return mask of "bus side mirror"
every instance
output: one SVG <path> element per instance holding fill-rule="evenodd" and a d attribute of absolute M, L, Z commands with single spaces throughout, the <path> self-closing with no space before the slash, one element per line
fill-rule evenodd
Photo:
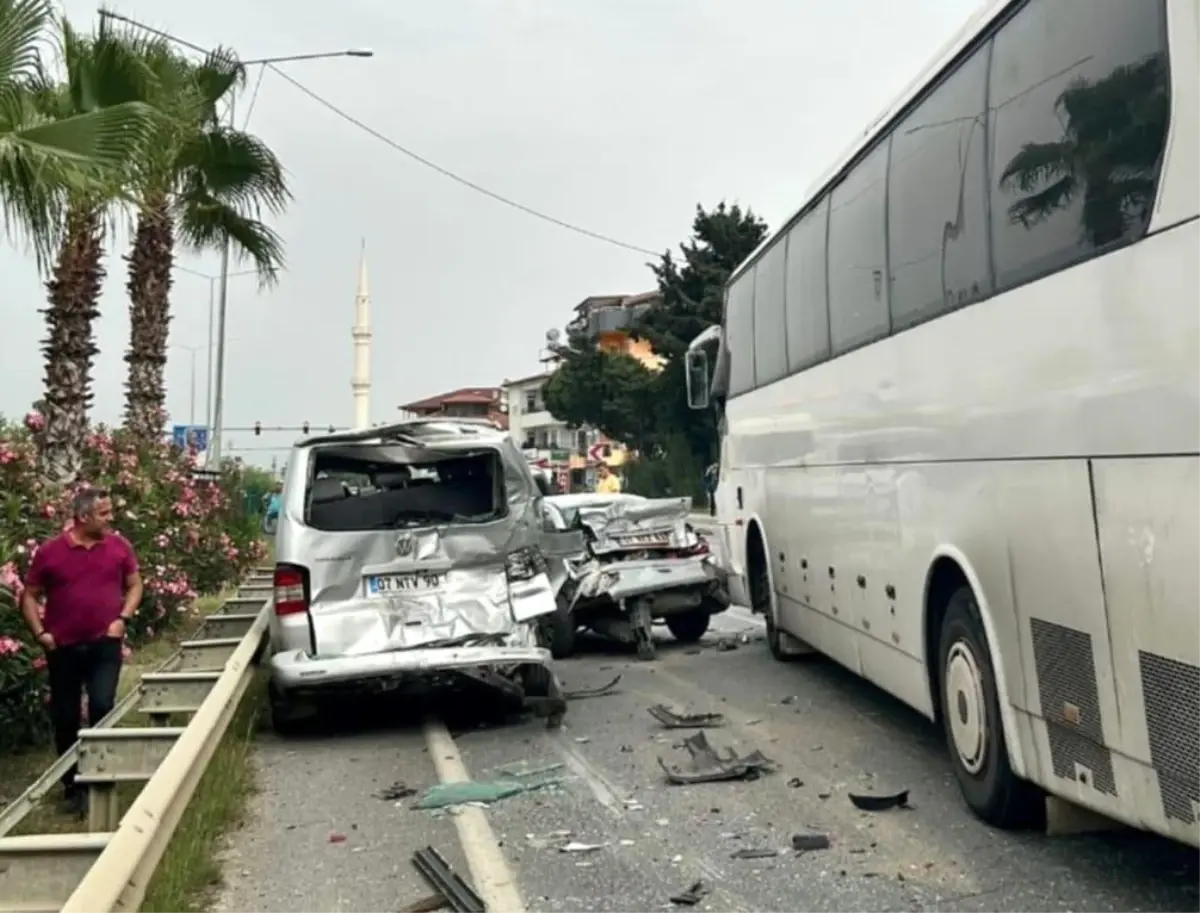
<path fill-rule="evenodd" d="M 709 403 L 709 370 L 707 353 L 702 349 L 698 348 L 687 351 L 685 357 L 686 386 L 689 409 L 697 410 L 707 409 Z"/>

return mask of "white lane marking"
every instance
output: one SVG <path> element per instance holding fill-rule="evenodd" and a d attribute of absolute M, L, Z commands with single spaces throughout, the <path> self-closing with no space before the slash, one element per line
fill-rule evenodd
<path fill-rule="evenodd" d="M 508 913 L 525 913 L 526 907 L 518 886 L 516 877 L 503 852 L 483 809 L 471 806 L 458 806 L 453 816 L 460 843 L 470 869 L 474 886 L 488 909 Z M 441 721 L 429 720 L 423 727 L 424 737 L 439 780 L 444 783 L 465 782 L 470 780 L 470 775 L 450 734 Z"/>
<path fill-rule="evenodd" d="M 625 803 L 618 794 L 618 788 L 573 745 L 567 742 L 564 734 L 558 734 L 551 737 L 557 750 L 564 760 L 567 767 L 586 784 L 596 800 L 611 812 L 620 816 L 625 809 Z"/>

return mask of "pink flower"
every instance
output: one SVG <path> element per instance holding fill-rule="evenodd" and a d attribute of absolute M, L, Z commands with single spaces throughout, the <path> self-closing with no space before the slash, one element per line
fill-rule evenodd
<path fill-rule="evenodd" d="M 47 664 L 46 656 L 40 655 L 35 658 L 32 663 L 32 668 L 36 671 L 40 671 L 46 668 Z"/>
<path fill-rule="evenodd" d="M 29 431 L 36 433 L 44 429 L 45 425 L 45 418 L 39 411 L 32 410 L 24 416 L 24 424 Z"/>
<path fill-rule="evenodd" d="M 0 635 L 0 657 L 17 654 L 24 650 L 24 644 L 20 641 L 8 636 Z"/>
<path fill-rule="evenodd" d="M 46 503 L 42 508 L 41 511 L 42 516 L 51 519 L 55 517 L 57 510 L 53 504 Z"/>

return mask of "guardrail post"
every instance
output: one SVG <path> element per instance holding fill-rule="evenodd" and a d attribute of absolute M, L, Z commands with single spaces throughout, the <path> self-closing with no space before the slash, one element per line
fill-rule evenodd
<path fill-rule="evenodd" d="M 93 833 L 109 833 L 116 830 L 120 820 L 120 803 L 115 783 L 88 783 L 88 832 Z"/>

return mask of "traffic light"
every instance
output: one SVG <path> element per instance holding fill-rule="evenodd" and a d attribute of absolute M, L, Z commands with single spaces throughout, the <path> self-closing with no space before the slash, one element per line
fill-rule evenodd
<path fill-rule="evenodd" d="M 257 437 L 261 435 L 262 429 L 261 422 L 256 421 L 254 427 L 254 433 Z"/>
<path fill-rule="evenodd" d="M 305 436 L 309 434 L 310 428 L 309 422 L 305 421 L 302 425 L 302 432 Z"/>

